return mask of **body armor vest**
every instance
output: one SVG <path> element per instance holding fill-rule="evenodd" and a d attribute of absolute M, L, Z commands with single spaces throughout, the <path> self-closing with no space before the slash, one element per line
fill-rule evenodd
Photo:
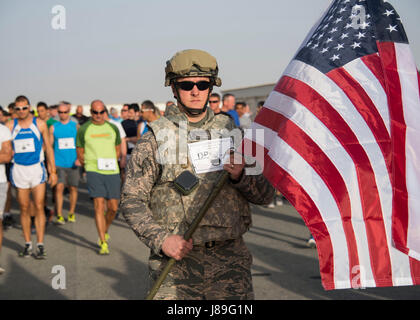
<path fill-rule="evenodd" d="M 179 113 L 160 118 L 149 124 L 155 136 L 158 145 L 157 160 L 161 165 L 161 175 L 152 190 L 150 204 L 155 220 L 169 232 L 176 234 L 183 235 L 195 217 L 213 188 L 222 171 L 212 172 L 196 175 L 199 179 L 199 185 L 190 195 L 182 195 L 175 187 L 173 182 L 183 171 L 188 170 L 195 173 L 189 160 L 187 144 L 210 139 L 215 139 L 228 137 L 234 127 L 230 118 L 224 115 L 214 116 L 212 111 L 208 109 L 209 114 L 207 120 L 197 129 L 188 126 L 188 121 L 184 114 Z M 220 192 L 207 212 L 193 236 L 194 245 L 214 240 L 219 241 L 238 238 L 249 229 L 251 222 L 251 216 L 248 201 L 228 181 Z"/>

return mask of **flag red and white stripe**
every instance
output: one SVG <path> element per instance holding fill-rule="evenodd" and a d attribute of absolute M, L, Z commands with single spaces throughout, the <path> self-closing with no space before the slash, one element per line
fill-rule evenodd
<path fill-rule="evenodd" d="M 420 260 L 420 139 L 420 109 L 419 74 L 410 49 L 407 44 L 387 43 L 382 43 L 378 46 L 380 55 L 384 58 L 384 72 L 388 90 L 389 104 L 393 122 L 392 126 L 393 134 L 392 152 L 394 156 L 394 191 L 393 240 L 396 247 L 411 257 Z"/>
<path fill-rule="evenodd" d="M 324 289 L 420 285 L 420 194 L 420 120 L 419 75 L 408 45 L 391 42 L 377 42 L 379 52 L 361 57 L 326 73 L 300 60 L 292 60 L 253 124 L 253 129 L 262 130 L 263 136 L 249 130 L 244 139 L 244 153 L 253 148 L 253 155 L 258 157 L 258 150 L 263 150 L 264 175 L 294 206 L 301 215 L 316 241 L 319 257 L 321 277 Z"/>

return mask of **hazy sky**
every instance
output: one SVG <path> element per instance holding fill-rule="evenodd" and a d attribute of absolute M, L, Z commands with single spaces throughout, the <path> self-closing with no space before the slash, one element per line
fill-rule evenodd
<path fill-rule="evenodd" d="M 172 98 L 170 89 L 163 86 L 165 62 L 177 51 L 192 48 L 207 50 L 218 59 L 223 90 L 276 82 L 311 28 L 328 6 L 331 0 L 222 0 L 205 1 L 183 0 L 171 1 L 165 0 L 0 0 L 0 104 L 5 106 L 20 94 L 27 95 L 33 105 L 42 100 L 52 105 L 60 100 L 67 100 L 75 104 L 87 104 L 95 98 L 101 99 L 107 104 L 130 102 L 140 102 L 146 99 L 162 102 Z M 420 67 L 420 30 L 418 23 L 420 16 L 420 0 L 390 0 L 401 16 L 417 62 Z M 54 30 L 51 23 L 55 16 L 51 9 L 58 4 L 65 8 L 66 20 L 66 30 Z"/>

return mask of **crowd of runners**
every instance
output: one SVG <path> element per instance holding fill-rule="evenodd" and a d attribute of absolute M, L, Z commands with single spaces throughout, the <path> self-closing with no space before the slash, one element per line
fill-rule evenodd
<path fill-rule="evenodd" d="M 0 225 L 6 229 L 12 227 L 16 222 L 11 214 L 12 194 L 15 194 L 20 210 L 20 223 L 23 231 L 24 245 L 19 253 L 19 257 L 28 257 L 32 255 L 37 259 L 46 259 L 46 251 L 44 243 L 45 227 L 50 222 L 60 225 L 77 222 L 75 210 L 78 196 L 78 187 L 81 179 L 86 182 L 95 211 L 95 220 L 98 236 L 99 254 L 104 255 L 109 254 L 108 241 L 110 237 L 108 231 L 111 224 L 117 213 L 121 183 L 124 178 L 123 171 L 135 143 L 147 130 L 147 123 L 155 120 L 160 116 L 160 112 L 151 101 L 144 101 L 140 106 L 136 103 L 123 105 L 120 116 L 115 108 L 108 110 L 102 101 L 94 100 L 90 106 L 90 117 L 86 116 L 82 106 L 77 106 L 75 114 L 71 115 L 71 104 L 63 100 L 56 105 L 49 106 L 43 102 L 39 102 L 36 108 L 32 108 L 29 99 L 23 95 L 18 97 L 9 105 L 8 110 L 1 108 L 0 129 L 1 148 L 0 153 Z M 63 215 L 63 197 L 68 192 L 69 204 L 68 216 Z M 51 189 L 54 208 L 46 207 L 47 191 Z M 33 249 L 32 234 L 36 234 L 36 245 Z M 2 228 L 1 228 L 0 241 L 2 240 Z"/>

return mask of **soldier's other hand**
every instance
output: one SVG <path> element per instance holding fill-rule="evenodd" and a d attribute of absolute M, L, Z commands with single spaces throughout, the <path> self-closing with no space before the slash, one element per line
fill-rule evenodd
<path fill-rule="evenodd" d="M 230 160 L 229 163 L 224 164 L 224 170 L 228 172 L 230 174 L 230 178 L 233 180 L 238 180 L 241 178 L 245 165 L 245 160 L 242 155 L 237 152 L 231 152 L 230 156 Z"/>
<path fill-rule="evenodd" d="M 173 258 L 178 261 L 185 257 L 193 247 L 192 238 L 188 241 L 184 240 L 183 236 L 177 235 L 171 235 L 165 239 L 162 245 L 162 250 L 165 254 L 166 255 Z"/>

